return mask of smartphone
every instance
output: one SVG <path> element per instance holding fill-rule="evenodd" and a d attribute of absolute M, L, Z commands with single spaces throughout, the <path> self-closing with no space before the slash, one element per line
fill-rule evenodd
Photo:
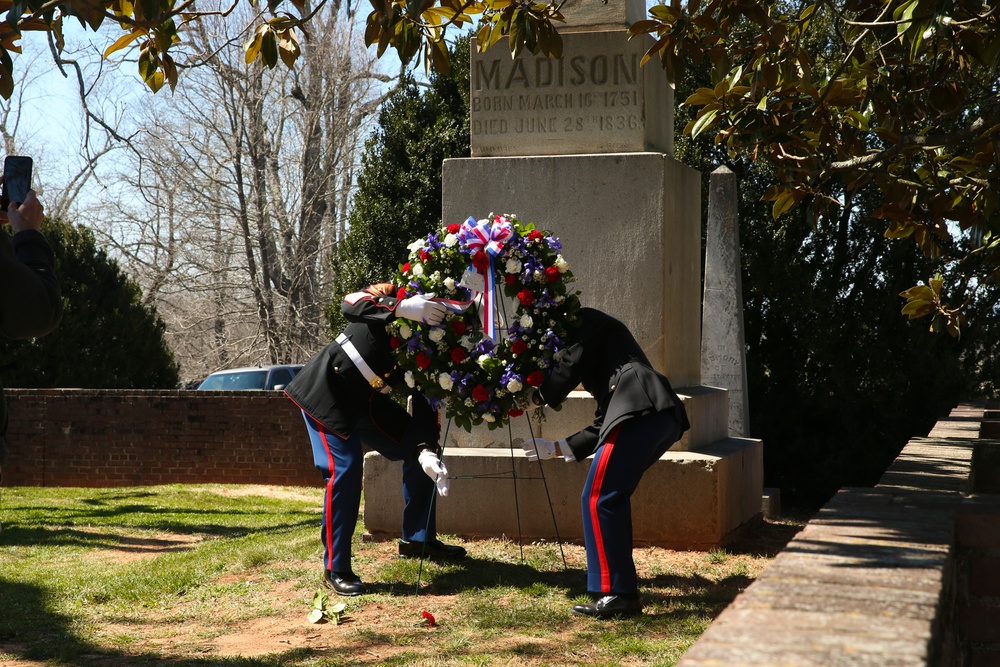
<path fill-rule="evenodd" d="M 18 156 L 6 156 L 4 163 L 2 191 L 0 189 L 0 207 L 5 213 L 11 201 L 23 203 L 31 186 L 33 162 L 32 157 Z"/>

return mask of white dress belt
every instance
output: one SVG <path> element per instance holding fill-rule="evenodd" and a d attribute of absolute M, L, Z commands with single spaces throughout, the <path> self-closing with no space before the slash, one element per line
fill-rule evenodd
<path fill-rule="evenodd" d="M 338 343 L 371 386 L 382 393 L 389 393 L 391 389 L 382 378 L 377 375 L 365 361 L 351 341 L 342 332 L 336 339 L 337 344 Z"/>

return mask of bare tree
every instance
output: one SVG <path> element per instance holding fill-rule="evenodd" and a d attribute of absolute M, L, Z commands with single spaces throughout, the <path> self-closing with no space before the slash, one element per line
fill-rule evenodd
<path fill-rule="evenodd" d="M 329 259 L 344 231 L 346 207 L 366 123 L 377 107 L 388 78 L 378 73 L 353 24 L 352 8 L 329 2 L 317 11 L 294 69 L 264 67 L 259 60 L 249 65 L 224 46 L 246 35 L 229 35 L 226 27 L 243 23 L 205 17 L 183 35 L 190 48 L 184 83 L 171 98 L 148 99 L 144 131 L 132 139 L 131 158 L 118 175 L 118 195 L 109 201 L 107 237 L 163 316 L 184 377 L 192 379 L 219 367 L 249 363 L 286 363 L 305 359 L 328 339 L 322 311 L 331 298 L 333 279 Z"/>

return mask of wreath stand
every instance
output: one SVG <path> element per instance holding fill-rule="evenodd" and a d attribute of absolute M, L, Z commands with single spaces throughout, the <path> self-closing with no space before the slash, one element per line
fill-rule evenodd
<path fill-rule="evenodd" d="M 520 521 L 520 514 L 517 489 L 517 480 L 541 480 L 543 485 L 564 570 L 569 570 L 558 528 L 551 497 L 540 457 L 537 461 L 539 476 L 519 477 L 514 464 L 514 440 L 509 418 L 507 424 L 511 468 L 509 474 L 496 474 L 474 475 L 451 477 L 451 479 L 504 479 L 509 477 L 512 481 L 515 510 L 517 521 L 518 543 L 521 561 L 524 562 L 523 543 Z M 505 325 L 507 320 L 505 301 L 501 298 L 497 298 L 497 291 L 494 286 L 492 302 L 502 324 L 500 331 L 506 331 Z M 414 595 L 419 596 L 424 564 L 426 557 L 426 545 L 421 555 Z M 431 518 L 436 510 L 436 491 L 432 496 L 424 533 L 429 529 Z M 443 462 L 445 445 L 453 420 L 449 418 L 444 431 L 440 449 Z M 531 424 L 530 413 L 526 410 L 523 415 L 526 420 L 533 444 L 535 440 L 535 434 Z"/>

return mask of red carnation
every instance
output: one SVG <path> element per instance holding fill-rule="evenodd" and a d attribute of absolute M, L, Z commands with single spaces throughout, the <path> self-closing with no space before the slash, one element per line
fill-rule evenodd
<path fill-rule="evenodd" d="M 393 336 L 390 340 L 390 344 L 392 349 L 394 350 L 399 348 L 402 343 L 402 341 L 397 337 Z"/>
<path fill-rule="evenodd" d="M 558 268 L 554 266 L 545 268 L 545 274 L 546 278 L 549 283 L 553 283 L 560 279 L 560 273 Z"/>
<path fill-rule="evenodd" d="M 460 230 L 460 225 L 458 224 L 451 224 L 446 227 L 446 228 L 449 233 L 453 234 L 457 234 Z"/>
<path fill-rule="evenodd" d="M 431 359 L 426 354 L 422 352 L 418 352 L 415 358 L 415 363 L 422 371 L 429 367 L 431 363 Z"/>
<path fill-rule="evenodd" d="M 455 347 L 451 352 L 451 358 L 453 362 L 457 364 L 461 362 L 467 358 L 467 353 L 465 349 L 460 347 Z"/>
<path fill-rule="evenodd" d="M 484 270 L 488 267 L 489 263 L 489 258 L 485 252 L 478 252 L 472 256 L 471 260 L 474 267 L 479 270 Z"/>
<path fill-rule="evenodd" d="M 477 402 L 481 403 L 486 401 L 489 397 L 489 392 L 482 384 L 478 384 L 472 391 L 472 398 Z"/>
<path fill-rule="evenodd" d="M 532 241 L 537 241 L 541 240 L 544 236 L 540 231 L 536 230 L 529 231 L 528 238 Z"/>
<path fill-rule="evenodd" d="M 504 275 L 504 280 L 507 285 L 512 285 L 516 282 L 518 277 L 517 274 L 508 273 Z"/>
<path fill-rule="evenodd" d="M 517 296 L 522 306 L 529 306 L 533 304 L 534 300 L 534 296 L 533 292 L 529 289 L 525 289 L 519 292 Z"/>
<path fill-rule="evenodd" d="M 452 329 L 456 335 L 460 336 L 464 335 L 467 329 L 466 325 L 462 320 L 458 319 L 453 319 L 450 324 Z"/>
<path fill-rule="evenodd" d="M 530 386 L 536 387 L 540 386 L 544 382 L 545 378 L 542 371 L 536 370 L 531 373 L 527 376 L 526 381 Z"/>
<path fill-rule="evenodd" d="M 411 268 L 409 262 L 407 262 L 403 265 L 402 269 L 402 273 L 409 273 Z"/>
<path fill-rule="evenodd" d="M 430 258 L 430 254 L 423 249 L 421 249 L 419 253 L 420 259 L 422 262 L 426 262 Z"/>
<path fill-rule="evenodd" d="M 406 298 L 407 296 L 407 292 L 405 288 L 401 288 L 397 291 L 396 298 L 397 300 L 401 300 Z"/>
<path fill-rule="evenodd" d="M 515 418 L 520 416 L 524 414 L 524 411 L 519 409 L 513 409 L 513 408 L 508 411 L 508 416 L 512 418 Z"/>
<path fill-rule="evenodd" d="M 422 623 L 423 622 L 430 627 L 436 627 L 436 621 L 433 615 L 424 609 L 421 614 Z"/>
<path fill-rule="evenodd" d="M 518 339 L 512 343 L 511 348 L 512 354 L 519 355 L 524 352 L 527 348 L 527 343 L 522 339 Z"/>

